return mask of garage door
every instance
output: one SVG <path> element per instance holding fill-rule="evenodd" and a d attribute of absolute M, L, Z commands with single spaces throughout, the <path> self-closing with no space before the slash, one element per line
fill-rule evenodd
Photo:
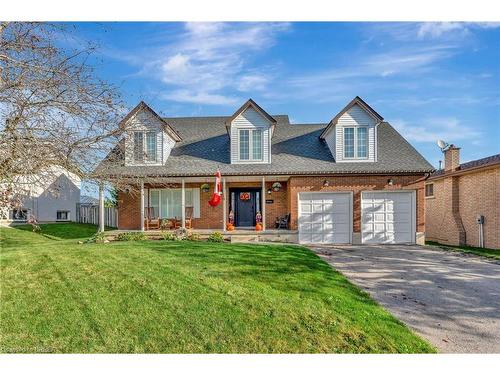
<path fill-rule="evenodd" d="M 352 197 L 351 193 L 299 193 L 299 211 L 298 215 L 299 221 L 299 242 L 303 243 L 334 244 L 343 244 L 351 242 L 352 214 Z"/>
<path fill-rule="evenodd" d="M 401 191 L 399 192 L 364 192 L 361 199 L 362 207 L 362 243 L 415 243 L 415 215 L 414 192 Z"/>

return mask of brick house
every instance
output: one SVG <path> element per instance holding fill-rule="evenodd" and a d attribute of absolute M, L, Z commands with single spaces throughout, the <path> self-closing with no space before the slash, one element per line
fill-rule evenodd
<path fill-rule="evenodd" d="M 484 218 L 483 229 L 484 247 L 496 249 L 500 249 L 500 154 L 469 162 L 460 164 L 460 149 L 452 145 L 445 151 L 445 165 L 443 170 L 439 170 L 432 174 L 426 183 L 426 196 L 425 200 L 426 212 L 426 239 L 446 244 L 455 245 L 466 245 L 478 247 L 480 243 L 480 226 L 477 219 L 480 215 Z"/>
<path fill-rule="evenodd" d="M 122 124 L 127 129 L 126 135 L 96 170 L 96 175 L 105 180 L 120 179 L 134 181 L 140 194 L 118 193 L 119 229 L 145 230 L 144 218 L 152 215 L 161 219 L 176 217 L 185 222 L 186 208 L 190 208 L 193 228 L 225 231 L 227 222 L 231 219 L 237 228 L 254 228 L 257 213 L 261 214 L 264 231 L 274 229 L 277 218 L 289 216 L 288 230 L 302 243 L 423 243 L 425 228 L 424 201 L 424 183 L 433 168 L 401 135 L 361 98 L 356 97 L 327 124 L 291 124 L 287 115 L 270 115 L 250 98 L 231 116 L 163 118 L 142 102 L 123 119 Z M 208 204 L 214 190 L 214 175 L 217 169 L 222 173 L 222 203 L 214 208 Z"/>

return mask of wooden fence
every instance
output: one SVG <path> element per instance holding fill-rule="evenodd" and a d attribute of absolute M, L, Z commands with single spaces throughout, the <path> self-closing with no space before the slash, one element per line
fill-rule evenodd
<path fill-rule="evenodd" d="M 77 203 L 76 208 L 76 221 L 80 223 L 85 223 L 97 225 L 99 224 L 99 206 L 92 204 L 83 204 Z M 104 216 L 104 220 L 105 226 L 110 227 L 117 228 L 118 216 L 118 211 L 116 207 L 105 207 Z"/>

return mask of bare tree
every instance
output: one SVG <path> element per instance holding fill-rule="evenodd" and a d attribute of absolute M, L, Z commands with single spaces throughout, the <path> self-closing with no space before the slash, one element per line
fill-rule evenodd
<path fill-rule="evenodd" d="M 83 178 L 89 175 L 97 164 L 115 144 L 123 129 L 118 126 L 119 120 L 123 115 L 124 106 L 115 87 L 97 78 L 93 65 L 97 48 L 90 43 L 69 48 L 63 42 L 70 31 L 64 26 L 42 23 L 0 22 L 0 205 L 17 205 L 25 193 L 22 187 L 38 182 L 41 176 L 48 179 L 53 166 L 61 167 Z"/>

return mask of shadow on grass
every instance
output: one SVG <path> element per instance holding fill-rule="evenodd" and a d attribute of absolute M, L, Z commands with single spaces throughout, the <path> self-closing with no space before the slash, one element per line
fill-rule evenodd
<path fill-rule="evenodd" d="M 66 223 L 61 223 L 39 224 L 41 230 L 37 233 L 47 238 L 57 240 L 73 239 L 88 238 L 94 235 L 97 231 L 97 226 L 92 224 L 84 224 L 78 223 L 68 222 Z M 29 232 L 33 232 L 33 227 L 30 225 L 20 225 L 13 228 Z"/>

